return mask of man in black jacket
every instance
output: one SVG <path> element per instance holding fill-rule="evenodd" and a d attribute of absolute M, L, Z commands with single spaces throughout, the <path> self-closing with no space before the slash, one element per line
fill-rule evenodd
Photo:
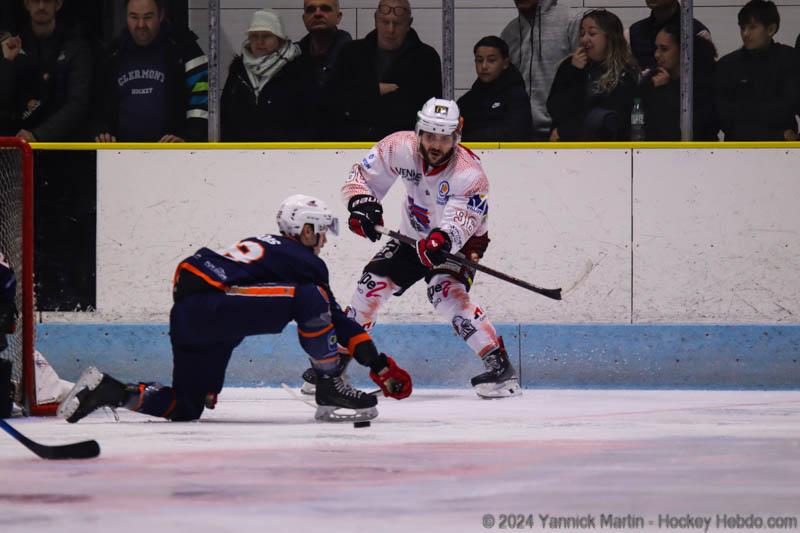
<path fill-rule="evenodd" d="M 743 47 L 723 57 L 717 64 L 716 77 L 715 103 L 726 141 L 774 141 L 793 140 L 797 139 L 795 113 L 800 92 L 800 75 L 797 71 L 795 52 L 791 47 L 776 42 L 772 39 L 779 29 L 780 19 L 776 5 L 768 0 L 751 0 L 739 11 L 738 18 L 743 43 Z"/>
<path fill-rule="evenodd" d="M 442 96 L 441 63 L 438 53 L 431 47 L 421 42 L 417 34 L 411 27 L 413 20 L 408 0 L 381 0 L 374 14 L 376 28 L 363 39 L 353 41 L 344 45 L 338 57 L 328 93 L 329 130 L 324 137 L 331 139 L 359 141 L 378 140 L 393 132 L 413 129 L 417 112 L 429 98 Z"/>
<path fill-rule="evenodd" d="M 498 36 L 487 36 L 479 40 L 474 47 L 475 68 L 478 77 L 470 90 L 459 99 L 457 103 L 464 119 L 462 139 L 466 141 L 530 141 L 532 132 L 532 116 L 529 99 L 522 76 L 514 65 L 510 63 L 509 46 Z"/>
<path fill-rule="evenodd" d="M 102 61 L 98 78 L 99 87 L 96 95 L 101 100 L 95 126 L 96 142 L 162 142 L 207 141 L 208 80 L 207 59 L 196 42 L 197 36 L 187 30 L 180 31 L 165 24 L 164 0 L 127 0 L 127 28 Z"/>
<path fill-rule="evenodd" d="M 681 16 L 681 7 L 678 0 L 646 0 L 647 7 L 651 9 L 651 15 L 634 23 L 628 29 L 630 48 L 642 71 L 656 68 L 654 56 L 655 50 L 655 40 L 658 33 L 668 24 L 680 25 Z M 693 35 L 711 40 L 710 32 L 706 26 L 697 19 L 693 19 Z"/>
<path fill-rule="evenodd" d="M 77 140 L 88 115 L 92 72 L 92 60 L 89 45 L 80 35 L 76 27 L 68 26 L 57 19 L 57 14 L 62 6 L 62 0 L 25 0 L 25 7 L 30 16 L 29 23 L 23 26 L 19 36 L 7 36 L 3 44 L 3 58 L 0 62 L 0 76 L 5 91 L 13 94 L 4 102 L 10 106 L 4 114 L 5 123 L 0 129 L 7 133 L 12 129 L 18 129 L 14 134 L 30 142 L 40 141 L 45 142 Z"/>
<path fill-rule="evenodd" d="M 298 140 L 313 140 L 330 137 L 330 127 L 325 115 L 325 102 L 329 81 L 332 77 L 338 56 L 343 46 L 352 40 L 351 33 L 338 28 L 342 15 L 338 0 L 304 0 L 302 19 L 308 32 L 298 43 L 303 54 L 296 61 L 302 81 L 307 84 L 301 92 L 305 102 L 299 109 L 302 114 L 306 130 L 300 133 Z"/>

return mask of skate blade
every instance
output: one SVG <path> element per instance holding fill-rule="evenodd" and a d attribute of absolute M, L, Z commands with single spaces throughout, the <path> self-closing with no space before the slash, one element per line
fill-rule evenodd
<path fill-rule="evenodd" d="M 478 396 L 484 399 L 496 399 L 523 395 L 522 394 L 522 390 L 519 384 L 518 379 L 514 378 L 500 383 L 485 383 L 479 384 L 474 387 Z"/>
<path fill-rule="evenodd" d="M 102 380 L 104 374 L 94 367 L 89 367 L 83 372 L 74 386 L 60 403 L 56 411 L 57 416 L 67 419 L 73 415 L 80 406 L 80 401 L 76 398 L 80 392 L 87 389 L 90 391 L 96 389 Z"/>
<path fill-rule="evenodd" d="M 308 395 L 315 395 L 316 391 L 316 386 L 313 384 L 304 381 L 300 389 L 301 394 Z"/>
<path fill-rule="evenodd" d="M 360 409 L 349 409 L 336 406 L 317 406 L 317 410 L 315 414 L 315 419 L 319 421 L 330 422 L 355 422 L 372 420 L 378 416 L 378 412 L 376 407 Z"/>

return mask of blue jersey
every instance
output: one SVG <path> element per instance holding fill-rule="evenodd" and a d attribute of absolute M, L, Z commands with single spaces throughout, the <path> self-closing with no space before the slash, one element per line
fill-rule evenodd
<path fill-rule="evenodd" d="M 16 281 L 14 273 L 10 266 L 5 261 L 4 256 L 0 252 L 0 300 L 13 305 L 15 301 L 16 289 Z"/>
<path fill-rule="evenodd" d="M 183 271 L 188 271 L 204 281 L 209 285 L 228 293 L 232 288 L 284 283 L 298 285 L 313 284 L 325 290 L 330 303 L 332 321 L 341 340 L 345 341 L 364 332 L 362 327 L 346 316 L 336 301 L 330 287 L 328 270 L 325 262 L 310 249 L 294 239 L 278 235 L 264 235 L 244 239 L 227 249 L 218 251 L 202 248 L 179 265 L 176 277 Z"/>
<path fill-rule="evenodd" d="M 4 334 L 15 332 L 17 309 L 15 304 L 16 290 L 16 281 L 14 273 L 10 266 L 6 262 L 1 252 L 0 255 L 0 351 L 6 348 L 6 343 Z"/>

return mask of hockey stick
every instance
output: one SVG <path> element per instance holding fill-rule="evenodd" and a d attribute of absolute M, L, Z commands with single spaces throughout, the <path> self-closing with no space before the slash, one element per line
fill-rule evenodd
<path fill-rule="evenodd" d="M 555 300 L 561 300 L 562 289 L 558 288 L 552 289 L 539 287 L 519 279 L 454 254 L 446 253 L 445 256 L 449 260 L 485 273 L 502 280 Z M 375 230 L 379 233 L 393 238 L 405 244 L 412 246 L 416 246 L 416 240 L 392 230 L 387 229 L 380 225 L 376 225 Z"/>
<path fill-rule="evenodd" d="M 317 403 L 309 399 L 304 398 L 295 392 L 289 385 L 285 383 L 281 383 L 281 388 L 285 391 L 294 399 L 302 402 L 311 407 L 315 409 L 317 408 Z"/>
<path fill-rule="evenodd" d="M 83 441 L 71 444 L 51 446 L 40 444 L 33 441 L 20 433 L 4 420 L 0 419 L 0 427 L 35 454 L 41 458 L 46 459 L 60 460 L 65 459 L 84 459 L 97 457 L 100 453 L 100 448 L 98 443 L 94 440 Z"/>

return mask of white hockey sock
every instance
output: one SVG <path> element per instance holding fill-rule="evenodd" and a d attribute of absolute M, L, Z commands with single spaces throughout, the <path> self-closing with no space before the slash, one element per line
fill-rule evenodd
<path fill-rule="evenodd" d="M 463 338 L 474 352 L 481 357 L 495 348 L 499 345 L 495 329 L 483 310 L 480 306 L 472 302 L 462 282 L 447 274 L 438 274 L 433 277 L 428 285 L 428 298 L 440 315 L 448 319 L 458 335 Z"/>
<path fill-rule="evenodd" d="M 364 272 L 358 282 L 347 310 L 347 315 L 368 331 L 374 326 L 381 308 L 399 288 L 389 277 Z"/>

